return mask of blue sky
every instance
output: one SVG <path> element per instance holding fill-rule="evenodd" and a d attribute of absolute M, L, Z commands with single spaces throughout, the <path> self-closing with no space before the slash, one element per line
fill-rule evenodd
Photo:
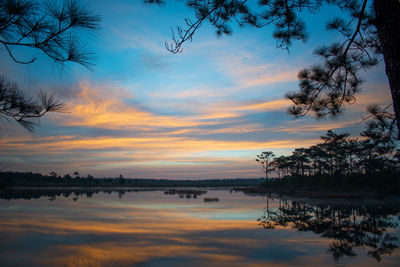
<path fill-rule="evenodd" d="M 86 1 L 87 5 L 102 17 L 101 28 L 96 34 L 86 35 L 87 49 L 95 54 L 95 69 L 91 71 L 75 64 L 68 64 L 62 69 L 43 56 L 38 61 L 28 66 L 15 64 L 4 51 L 0 50 L 0 72 L 19 83 L 30 95 L 39 89 L 54 91 L 66 104 L 67 112 L 60 114 L 50 114 L 42 119 L 39 126 L 33 134 L 12 123 L 2 122 L 0 130 L 0 169 L 8 170 L 67 173 L 79 172 L 83 175 L 106 176 L 115 177 L 122 173 L 125 177 L 192 179 L 242 177 L 261 177 L 262 173 L 254 161 L 255 155 L 264 150 L 271 150 L 277 155 L 288 155 L 295 147 L 306 147 L 315 143 L 329 129 L 348 131 L 356 136 L 363 127 L 360 122 L 368 103 L 387 104 L 391 102 L 383 63 L 364 73 L 365 83 L 356 103 L 346 109 L 345 113 L 334 119 L 317 120 L 311 117 L 295 119 L 285 112 L 290 103 L 283 97 L 286 92 L 297 89 L 297 74 L 300 69 L 319 62 L 312 52 L 317 46 L 335 41 L 336 35 L 324 31 L 324 24 L 327 18 L 338 11 L 328 7 L 315 16 L 306 16 L 310 34 L 308 43 L 295 42 L 289 52 L 276 48 L 269 29 L 241 28 L 233 27 L 234 35 L 217 38 L 214 30 L 207 23 L 199 30 L 191 43 L 186 43 L 182 54 L 172 54 L 165 49 L 164 42 L 171 39 L 171 27 L 184 24 L 184 17 L 193 17 L 193 13 L 179 1 L 173 1 L 161 7 L 144 5 L 140 0 Z M 38 52 L 21 50 L 19 54 L 28 56 Z"/>

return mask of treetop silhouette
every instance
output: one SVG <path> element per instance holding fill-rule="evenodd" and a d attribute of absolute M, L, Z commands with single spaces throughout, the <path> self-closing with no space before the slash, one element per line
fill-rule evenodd
<path fill-rule="evenodd" d="M 93 67 L 91 53 L 85 50 L 85 45 L 81 40 L 81 31 L 92 31 L 99 28 L 100 17 L 84 7 L 77 0 L 49 1 L 38 2 L 30 0 L 5 0 L 0 2 L 0 49 L 4 49 L 15 63 L 22 64 L 33 64 L 39 57 L 21 58 L 15 48 L 26 48 L 38 51 L 56 63 L 63 65 L 67 62 L 75 62 L 89 69 Z M 50 94 L 44 91 L 40 91 L 36 98 L 27 97 L 19 86 L 5 78 L 3 73 L 0 77 L 0 117 L 9 120 L 14 120 L 30 131 L 34 129 L 36 122 L 32 119 L 37 119 L 49 112 L 59 112 L 63 110 L 62 102 L 56 98 L 54 94 Z"/>
<path fill-rule="evenodd" d="M 399 45 L 400 41 L 400 2 L 396 0 L 372 0 L 369 4 L 367 0 L 259 0 L 257 11 L 251 11 L 249 0 L 182 0 L 188 7 L 194 10 L 195 19 L 185 18 L 185 27 L 178 26 L 173 35 L 171 43 L 166 42 L 166 48 L 173 53 L 178 53 L 183 51 L 182 47 L 185 42 L 192 41 L 194 35 L 203 23 L 208 22 L 215 28 L 218 35 L 232 34 L 231 25 L 236 23 L 240 26 L 248 25 L 260 28 L 268 26 L 274 27 L 273 36 L 278 48 L 289 49 L 294 40 L 306 41 L 308 36 L 306 23 L 299 14 L 307 12 L 313 14 L 319 12 L 324 5 L 335 6 L 347 14 L 346 18 L 332 16 L 326 23 L 326 30 L 338 32 L 337 41 L 317 49 L 313 52 L 321 58 L 321 63 L 300 70 L 298 77 L 300 81 L 299 90 L 287 93 L 286 97 L 295 104 L 288 110 L 293 116 L 300 117 L 312 112 L 318 117 L 330 115 L 334 116 L 343 111 L 346 105 L 354 103 L 356 94 L 360 92 L 362 83 L 359 73 L 375 65 L 383 58 L 385 65 L 393 102 L 393 107 L 398 128 L 400 128 L 400 55 Z M 167 1 L 161 0 L 145 0 L 144 3 L 162 4 Z"/>

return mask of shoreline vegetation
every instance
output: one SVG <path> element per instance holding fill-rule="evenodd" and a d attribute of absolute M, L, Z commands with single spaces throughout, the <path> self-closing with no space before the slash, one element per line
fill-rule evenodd
<path fill-rule="evenodd" d="M 266 178 L 207 179 L 201 180 L 136 179 L 125 178 L 121 175 L 115 178 L 95 178 L 91 175 L 83 176 L 76 170 L 72 175 L 66 174 L 62 176 L 53 171 L 48 174 L 28 172 L 0 172 L 0 192 L 9 192 L 17 188 L 33 190 L 38 189 L 56 190 L 55 188 L 74 190 L 95 189 L 104 190 L 135 190 L 135 188 L 155 188 L 159 189 L 176 187 L 197 188 L 204 187 L 229 188 L 249 194 L 274 194 L 314 198 L 352 198 L 400 196 L 400 165 L 399 132 L 392 114 L 376 106 L 370 106 L 368 110 L 370 114 L 366 127 L 360 134 L 358 138 L 350 137 L 350 133 L 337 133 L 330 129 L 321 138 L 321 142 L 307 148 L 295 148 L 291 155 L 275 157 L 273 151 L 264 151 L 255 159 L 261 166 Z M 275 172 L 277 178 L 269 178 L 268 173 Z M 186 194 L 182 193 L 177 195 L 188 195 L 187 191 Z M 171 194 L 175 191 L 165 191 Z"/>
<path fill-rule="evenodd" d="M 367 123 L 365 129 L 360 133 L 360 137 L 350 137 L 350 133 L 337 133 L 332 130 L 328 130 L 325 135 L 321 136 L 321 142 L 306 148 L 302 147 L 294 149 L 290 155 L 276 157 L 272 151 L 264 151 L 255 159 L 262 168 L 265 175 L 266 181 L 258 187 L 242 189 L 244 192 L 261 194 L 270 193 L 276 193 L 284 195 L 317 198 L 342 198 L 400 196 L 400 162 L 399 133 L 393 115 L 377 106 L 370 106 L 368 110 L 370 114 L 370 119 Z M 274 172 L 279 179 L 268 179 L 268 173 Z"/>
<path fill-rule="evenodd" d="M 260 195 L 270 194 L 285 195 L 295 197 L 320 198 L 375 198 L 400 197 L 400 174 L 383 172 L 369 175 L 356 174 L 334 177 L 327 175 L 304 176 L 300 175 L 288 176 L 281 179 L 275 178 L 248 178 L 200 180 L 178 180 L 156 179 L 129 179 L 120 177 L 116 178 L 95 178 L 91 176 L 74 178 L 70 177 L 49 176 L 30 172 L 0 172 L 0 190 L 2 194 L 14 196 L 24 195 L 35 196 L 64 194 L 68 192 L 78 192 L 78 194 L 91 194 L 102 191 L 107 192 L 116 191 L 120 192 L 140 190 L 161 190 L 166 187 L 165 194 L 189 194 L 190 189 L 166 189 L 170 188 L 185 188 L 228 187 L 235 191 L 240 191 L 246 194 L 253 194 Z"/>
<path fill-rule="evenodd" d="M 10 172 L 0 172 L 0 188 L 4 189 L 21 188 L 95 188 L 155 188 L 178 187 L 240 187 L 257 186 L 264 182 L 265 178 L 242 178 L 220 179 L 190 180 L 151 179 L 125 178 L 121 176 L 114 178 L 95 178 L 90 175 L 83 177 L 78 175 L 74 178 L 69 175 L 60 176 L 55 173 L 44 175 L 39 173 L 27 172 Z"/>
<path fill-rule="evenodd" d="M 372 197 L 376 198 L 393 197 L 400 197 L 400 173 L 394 173 L 382 172 L 368 175 L 357 174 L 342 176 L 337 176 L 333 177 L 328 175 L 307 176 L 297 175 L 280 179 L 269 179 L 257 187 L 237 188 L 233 189 L 241 191 L 250 194 L 272 194 L 285 195 L 297 197 L 322 198 L 361 198 Z"/>
<path fill-rule="evenodd" d="M 391 116 L 376 107 L 371 107 L 370 111 L 374 119 L 368 123 L 360 138 L 350 138 L 350 133 L 343 133 L 339 134 L 331 130 L 321 137 L 322 142 L 307 148 L 296 148 L 291 155 L 275 157 L 273 151 L 265 151 L 258 155 L 256 160 L 263 168 L 265 178 L 208 179 L 200 180 L 137 179 L 125 178 L 121 175 L 114 178 L 95 178 L 91 175 L 83 176 L 76 170 L 72 175 L 66 174 L 62 176 L 54 172 L 47 174 L 28 172 L 0 172 L 0 191 L 7 194 L 11 191 L 27 189 L 31 194 L 33 190 L 56 191 L 86 191 L 104 190 L 109 191 L 137 190 L 135 188 L 157 189 L 170 188 L 190 188 L 223 187 L 249 194 L 277 194 L 297 197 L 320 198 L 350 198 L 385 197 L 400 196 L 400 151 L 396 137 L 398 132 Z M 166 194 L 191 195 L 187 192 L 181 193 L 169 190 Z M 279 178 L 268 178 L 268 172 L 274 172 Z M 194 195 L 198 195 L 195 191 Z"/>

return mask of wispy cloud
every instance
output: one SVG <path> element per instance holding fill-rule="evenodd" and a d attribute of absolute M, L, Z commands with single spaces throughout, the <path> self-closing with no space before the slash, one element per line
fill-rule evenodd
<path fill-rule="evenodd" d="M 46 171 L 57 169 L 63 171 L 78 168 L 101 174 L 120 172 L 136 177 L 182 176 L 226 177 L 239 175 L 256 177 L 259 173 L 254 163 L 254 155 L 263 150 L 270 150 L 288 154 L 292 148 L 309 146 L 319 141 L 318 136 L 328 129 L 350 128 L 355 132 L 368 104 L 376 103 L 383 104 L 390 102 L 390 96 L 387 86 L 379 84 L 385 80 L 383 66 L 373 82 L 367 81 L 355 104 L 348 107 L 344 115 L 335 120 L 315 121 L 311 119 L 294 120 L 285 113 L 291 102 L 283 98 L 284 93 L 297 87 L 297 73 L 302 66 L 308 64 L 309 55 L 301 54 L 290 56 L 268 45 L 264 38 L 247 31 L 238 31 L 232 37 L 217 39 L 214 32 L 200 31 L 195 42 L 185 44 L 185 53 L 173 56 L 164 48 L 164 41 L 170 39 L 170 26 L 182 25 L 186 10 L 180 1 L 168 3 L 168 7 L 158 9 L 144 6 L 141 1 L 97 1 L 96 6 L 102 14 L 104 27 L 101 33 L 102 37 L 89 44 L 100 58 L 95 72 L 83 72 L 75 68 L 74 73 L 63 78 L 62 97 L 68 106 L 68 114 L 51 114 L 42 119 L 37 132 L 33 135 L 26 133 L 20 128 L 7 128 L 0 140 L 0 162 L 15 169 Z M 26 70 L 16 71 L 1 61 L 0 68 L 18 81 L 24 80 Z M 35 72 L 43 74 L 40 65 L 35 65 Z M 48 81 L 47 75 L 39 75 L 40 81 Z"/>
<path fill-rule="evenodd" d="M 198 118 L 189 118 L 173 116 L 162 116 L 151 113 L 125 103 L 126 98 L 132 98 L 133 96 L 124 92 L 116 92 L 106 88 L 100 88 L 92 87 L 88 84 L 80 84 L 81 92 L 76 96 L 76 100 L 69 106 L 70 113 L 61 124 L 69 126 L 96 127 L 110 129 L 146 129 L 146 127 L 159 128 L 184 127 L 192 127 L 202 125 L 213 125 L 217 122 L 207 121 L 208 119 L 229 117 L 232 115 L 223 113 L 210 116 L 202 116 Z"/>
<path fill-rule="evenodd" d="M 195 153 L 214 151 L 243 151 L 256 150 L 268 148 L 270 149 L 279 148 L 290 148 L 294 146 L 302 146 L 313 142 L 316 140 L 274 140 L 261 142 L 253 141 L 234 141 L 222 140 L 202 139 L 186 137 L 157 137 L 153 136 L 147 137 L 98 137 L 94 138 L 74 136 L 57 136 L 59 137 L 37 138 L 33 139 L 27 138 L 5 138 L 0 141 L 0 145 L 2 149 L 13 147 L 13 151 L 9 151 L 9 153 L 22 154 L 62 153 L 75 150 L 85 151 L 100 151 L 112 149 L 115 151 L 125 151 L 145 153 L 149 152 L 156 153 L 178 153 L 182 156 L 189 155 Z"/>
<path fill-rule="evenodd" d="M 287 63 L 269 62 L 259 58 L 257 53 L 243 52 L 238 52 L 217 57 L 217 64 L 221 66 L 219 70 L 232 78 L 236 85 L 232 90 L 240 90 L 247 89 L 254 86 L 264 86 L 276 83 L 285 83 L 297 81 L 298 66 L 287 65 Z"/>
<path fill-rule="evenodd" d="M 228 129 L 222 129 L 223 125 L 228 122 L 235 122 L 231 119 L 238 119 L 249 113 L 255 113 L 279 110 L 285 110 L 289 103 L 286 99 L 282 99 L 270 101 L 254 102 L 228 102 L 212 103 L 208 105 L 200 107 L 195 107 L 186 114 L 174 115 L 160 115 L 147 111 L 145 111 L 136 106 L 127 103 L 129 99 L 133 99 L 134 96 L 122 89 L 113 90 L 103 86 L 93 86 L 86 82 L 79 85 L 80 91 L 71 102 L 68 107 L 69 112 L 68 116 L 63 116 L 64 120 L 58 120 L 59 124 L 67 126 L 96 127 L 106 129 L 120 129 L 152 130 L 162 128 L 179 128 L 179 130 L 203 126 L 215 126 L 218 131 L 223 132 L 225 131 L 242 132 L 247 125 L 238 124 L 238 129 L 233 129 L 231 125 Z M 247 131 L 255 126 L 253 123 L 252 127 L 247 127 Z"/>

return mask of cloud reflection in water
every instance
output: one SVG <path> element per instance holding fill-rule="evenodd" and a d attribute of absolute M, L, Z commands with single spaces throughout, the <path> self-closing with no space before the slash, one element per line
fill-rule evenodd
<path fill-rule="evenodd" d="M 73 201 L 74 194 L 56 198 L 51 201 L 47 199 L 1 201 L 0 242 L 2 249 L 0 256 L 4 266 L 18 265 L 35 266 L 161 266 L 183 266 L 189 263 L 193 266 L 219 266 L 223 265 L 236 266 L 264 266 L 268 264 L 284 266 L 293 265 L 331 265 L 333 261 L 332 256 L 327 253 L 331 239 L 321 238 L 311 232 L 301 232 L 285 227 L 277 227 L 272 231 L 267 231 L 258 225 L 256 220 L 263 212 L 266 205 L 266 199 L 262 197 L 246 196 L 240 193 L 209 190 L 207 194 L 196 199 L 182 199 L 173 195 L 166 195 L 161 191 L 127 192 L 120 199 L 117 192 L 110 194 L 102 192 L 91 197 L 79 195 L 77 201 Z M 369 257 L 361 253 L 358 257 L 345 258 L 342 260 L 364 265 L 375 265 Z M 390 265 L 399 261 L 399 251 L 394 250 L 391 257 L 385 258 L 383 262 Z M 203 197 L 218 197 L 221 201 L 210 203 L 204 202 Z M 270 200 L 269 205 L 270 209 L 277 209 L 280 202 Z"/>

